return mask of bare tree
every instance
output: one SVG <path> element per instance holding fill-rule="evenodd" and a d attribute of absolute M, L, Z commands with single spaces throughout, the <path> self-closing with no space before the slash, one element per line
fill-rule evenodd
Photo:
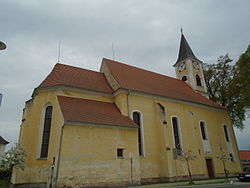
<path fill-rule="evenodd" d="M 190 168 L 190 163 L 189 165 L 190 160 L 195 160 L 197 158 L 193 151 L 189 150 L 190 151 L 185 151 L 181 150 L 180 160 L 184 160 L 186 163 L 188 169 L 189 179 L 189 184 L 194 184 L 192 178 L 192 174 Z"/>
<path fill-rule="evenodd" d="M 228 176 L 229 172 L 226 167 L 226 161 L 230 160 L 230 158 L 228 152 L 224 150 L 224 149 L 221 145 L 219 148 L 219 152 L 217 156 L 216 154 L 216 158 L 217 158 L 222 162 L 225 176 L 227 181 L 228 181 Z"/>

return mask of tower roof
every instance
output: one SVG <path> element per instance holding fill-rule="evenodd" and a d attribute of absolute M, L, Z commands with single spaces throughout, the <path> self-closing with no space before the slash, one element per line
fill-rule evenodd
<path fill-rule="evenodd" d="M 187 41 L 183 33 L 181 35 L 181 40 L 180 45 L 178 58 L 175 64 L 174 65 L 174 66 L 179 62 L 189 57 L 194 59 L 198 61 L 200 61 L 194 54 Z"/>

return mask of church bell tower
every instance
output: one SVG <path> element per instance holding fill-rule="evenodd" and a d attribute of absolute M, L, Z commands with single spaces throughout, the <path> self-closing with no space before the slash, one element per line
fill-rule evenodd
<path fill-rule="evenodd" d="M 183 33 L 181 31 L 181 38 L 179 52 L 178 58 L 176 62 L 173 66 L 175 67 L 176 75 L 177 79 L 179 79 L 185 82 L 197 92 L 198 92 L 202 95 L 207 97 L 208 99 L 208 95 L 205 81 L 203 72 L 202 63 L 194 54 L 189 45 Z"/>

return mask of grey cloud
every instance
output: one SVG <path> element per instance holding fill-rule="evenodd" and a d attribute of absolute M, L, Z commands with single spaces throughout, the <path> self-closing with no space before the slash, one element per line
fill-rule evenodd
<path fill-rule="evenodd" d="M 171 76 L 175 74 L 172 66 L 176 60 L 179 46 L 180 34 L 180 28 L 184 27 L 184 33 L 197 57 L 205 62 L 211 63 L 215 62 L 218 56 L 227 53 L 236 61 L 238 57 L 244 51 L 249 43 L 249 33 L 250 27 L 249 23 L 250 14 L 249 10 L 250 2 L 246 0 L 235 1 L 229 0 L 216 1 L 214 0 L 170 1 L 162 0 L 154 1 L 136 0 L 121 1 L 111 0 L 99 1 L 95 0 L 83 1 L 79 0 L 69 1 L 64 0 L 44 1 L 36 0 L 30 1 L 19 0 L 15 1 L 0 1 L 0 21 L 1 25 L 0 40 L 7 44 L 7 50 L 0 52 L 0 92 L 4 94 L 3 103 L 0 109 L 0 134 L 6 135 L 6 139 L 13 142 L 17 139 L 18 131 L 24 102 L 30 98 L 32 92 L 51 70 L 57 61 L 58 51 L 58 41 L 62 41 L 60 62 L 97 71 L 100 66 L 102 57 L 112 58 L 112 41 L 115 46 L 115 59 L 129 64 Z M 236 135 L 240 138 L 241 133 Z"/>

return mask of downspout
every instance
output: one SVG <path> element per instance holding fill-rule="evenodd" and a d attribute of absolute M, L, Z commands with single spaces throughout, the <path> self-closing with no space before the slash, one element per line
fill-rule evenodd
<path fill-rule="evenodd" d="M 63 131 L 65 124 L 61 127 L 60 137 L 59 146 L 59 150 L 57 160 L 57 165 L 56 172 L 55 181 L 54 188 L 57 188 L 57 184 L 59 171 L 60 164 L 61 150 L 62 141 Z"/>

